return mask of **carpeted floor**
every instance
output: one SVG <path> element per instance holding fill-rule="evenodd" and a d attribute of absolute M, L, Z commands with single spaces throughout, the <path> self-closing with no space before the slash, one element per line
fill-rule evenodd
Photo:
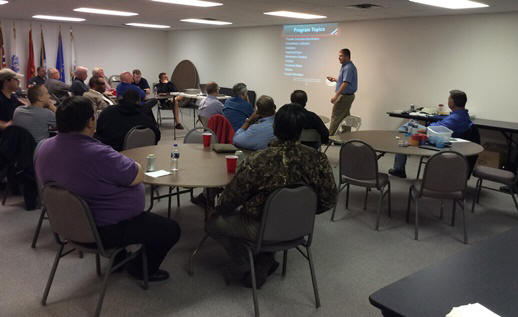
<path fill-rule="evenodd" d="M 262 316 L 380 316 L 379 311 L 369 304 L 368 295 L 386 285 L 469 247 L 481 241 L 518 225 L 518 216 L 510 196 L 490 191 L 483 191 L 476 214 L 467 213 L 470 245 L 462 244 L 462 223 L 459 219 L 456 227 L 448 226 L 451 204 L 447 203 L 445 220 L 441 222 L 438 218 L 440 202 L 431 200 L 421 204 L 420 241 L 413 241 L 413 226 L 406 224 L 404 220 L 409 181 L 391 177 L 392 187 L 393 215 L 390 220 L 383 212 L 380 232 L 373 231 L 377 196 L 376 192 L 370 193 L 367 210 L 362 210 L 364 190 L 352 187 L 350 208 L 347 212 L 344 205 L 345 193 L 340 195 L 336 222 L 330 222 L 330 211 L 317 217 L 313 249 L 322 307 L 315 309 L 309 269 L 306 261 L 297 252 L 290 252 L 287 277 L 282 278 L 279 271 L 273 275 L 259 292 L 259 302 Z M 136 281 L 124 274 L 114 274 L 110 280 L 103 308 L 103 316 L 253 316 L 251 291 L 236 283 L 226 286 L 222 273 L 227 260 L 224 250 L 212 240 L 208 241 L 198 256 L 193 277 L 187 276 L 188 257 L 203 235 L 203 210 L 189 202 L 189 195 L 183 195 L 180 209 L 174 209 L 173 217 L 181 225 L 183 233 L 179 242 L 173 249 L 161 267 L 172 274 L 167 282 L 152 283 L 148 291 L 143 291 Z M 93 316 L 101 279 L 96 276 L 94 256 L 86 255 L 82 260 L 74 253 L 62 259 L 45 308 L 40 302 L 57 247 L 51 235 L 48 223 L 44 224 L 36 250 L 29 247 L 40 211 L 24 211 L 21 197 L 9 197 L 5 206 L 0 206 L 0 316 Z M 162 142 L 172 143 L 172 132 L 169 121 L 164 121 Z M 386 172 L 392 164 L 393 156 L 387 155 L 380 160 L 380 171 Z M 328 152 L 331 164 L 336 167 L 338 160 L 338 147 L 331 147 Z M 152 211 L 158 214 L 167 215 L 167 202 L 163 200 Z M 407 175 L 416 176 L 417 160 L 409 159 Z M 470 180 L 468 203 L 470 208 L 474 182 Z M 192 127 L 192 119 L 186 112 L 184 122 L 187 127 Z M 186 131 L 178 131 L 179 142 Z"/>

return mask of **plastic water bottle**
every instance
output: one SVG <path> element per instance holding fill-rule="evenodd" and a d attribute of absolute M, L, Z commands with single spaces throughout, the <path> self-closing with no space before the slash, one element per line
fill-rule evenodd
<path fill-rule="evenodd" d="M 178 149 L 178 145 L 176 144 L 174 144 L 173 149 L 171 153 L 171 170 L 174 171 L 178 171 L 178 163 L 180 155 L 180 153 Z"/>

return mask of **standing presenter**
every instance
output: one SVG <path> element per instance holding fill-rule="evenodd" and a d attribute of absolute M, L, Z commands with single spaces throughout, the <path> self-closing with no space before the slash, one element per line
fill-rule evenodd
<path fill-rule="evenodd" d="M 328 76 L 327 79 L 332 82 L 336 82 L 335 95 L 331 98 L 331 102 L 334 106 L 333 107 L 329 133 L 329 135 L 335 135 L 341 121 L 350 114 L 351 106 L 355 98 L 355 93 L 358 87 L 358 78 L 356 66 L 351 61 L 351 54 L 349 49 L 345 48 L 339 51 L 339 62 L 341 63 L 341 67 L 338 78 Z M 349 126 L 347 131 L 351 131 Z"/>

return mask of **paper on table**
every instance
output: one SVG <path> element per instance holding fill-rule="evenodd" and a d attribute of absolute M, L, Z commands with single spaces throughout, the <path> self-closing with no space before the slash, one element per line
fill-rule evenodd
<path fill-rule="evenodd" d="M 446 317 L 500 317 L 500 316 L 491 311 L 479 303 L 469 304 L 453 308 L 450 313 L 447 314 Z"/>
<path fill-rule="evenodd" d="M 450 138 L 449 141 L 453 143 L 469 142 L 471 141 L 459 138 Z"/>
<path fill-rule="evenodd" d="M 146 175 L 151 177 L 156 178 L 163 176 L 165 176 L 171 174 L 171 173 L 165 170 L 160 170 L 152 172 L 147 172 L 145 173 Z"/>

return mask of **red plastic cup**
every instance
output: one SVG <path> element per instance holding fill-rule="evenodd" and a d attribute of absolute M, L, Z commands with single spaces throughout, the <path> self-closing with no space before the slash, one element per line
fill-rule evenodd
<path fill-rule="evenodd" d="M 226 162 L 227 172 L 230 173 L 235 173 L 237 164 L 238 156 L 234 155 L 227 155 L 226 158 Z"/>
<path fill-rule="evenodd" d="M 207 132 L 202 134 L 203 138 L 203 144 L 205 148 L 206 148 L 210 147 L 212 135 L 211 133 L 207 133 Z"/>

